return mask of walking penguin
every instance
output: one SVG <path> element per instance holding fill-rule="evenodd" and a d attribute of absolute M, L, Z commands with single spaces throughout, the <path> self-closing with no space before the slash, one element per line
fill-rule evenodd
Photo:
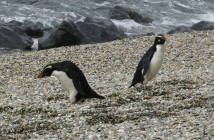
<path fill-rule="evenodd" d="M 153 78 L 155 77 L 155 76 L 158 72 L 161 66 L 163 60 L 165 48 L 164 45 L 166 38 L 162 35 L 158 35 L 160 36 L 156 36 L 155 39 L 154 43 L 145 54 L 140 61 L 138 65 L 134 74 L 134 76 L 131 84 L 129 88 L 136 85 L 137 83 L 141 83 L 145 85 Z"/>
<path fill-rule="evenodd" d="M 50 64 L 44 67 L 43 71 L 37 76 L 37 78 L 41 78 L 49 76 L 55 76 L 62 84 L 64 88 L 69 94 L 70 99 L 73 104 L 81 99 L 88 98 L 93 98 L 104 99 L 104 97 L 96 93 L 89 85 L 83 73 L 73 62 L 69 61 L 64 61 L 62 62 L 61 62 Z"/>

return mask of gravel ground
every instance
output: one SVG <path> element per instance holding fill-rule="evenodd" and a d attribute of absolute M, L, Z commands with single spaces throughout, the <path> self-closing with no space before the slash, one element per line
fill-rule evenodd
<path fill-rule="evenodd" d="M 147 37 L 132 38 L 105 43 L 66 47 L 32 52 L 20 52 L 0 55 L 0 100 L 0 135 L 1 139 L 8 139 L 12 138 L 19 139 L 85 139 L 89 140 L 110 139 L 198 139 L 214 139 L 214 31 L 209 31 L 205 32 L 197 32 L 167 35 L 166 50 L 163 64 L 155 79 L 148 83 L 145 89 L 141 86 L 139 91 L 134 88 L 128 88 L 131 82 L 136 66 L 143 55 L 153 42 L 155 36 Z M 42 69 L 47 64 L 64 60 L 70 60 L 77 64 L 84 73 L 93 89 L 100 94 L 105 96 L 106 100 L 90 99 L 75 104 L 71 104 L 60 84 L 58 80 L 54 77 L 39 79 L 34 78 Z"/>

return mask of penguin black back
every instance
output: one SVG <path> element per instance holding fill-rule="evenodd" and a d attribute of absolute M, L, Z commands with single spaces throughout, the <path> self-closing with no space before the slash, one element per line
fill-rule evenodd
<path fill-rule="evenodd" d="M 88 83 L 86 78 L 82 71 L 73 63 L 69 61 L 65 61 L 62 63 L 65 63 L 67 70 L 66 68 L 66 72 L 71 79 L 72 77 L 74 85 L 78 91 L 80 93 L 81 97 L 86 98 L 95 98 L 104 99 L 104 97 L 99 95 L 92 89 Z M 70 68 L 71 70 L 68 69 Z"/>

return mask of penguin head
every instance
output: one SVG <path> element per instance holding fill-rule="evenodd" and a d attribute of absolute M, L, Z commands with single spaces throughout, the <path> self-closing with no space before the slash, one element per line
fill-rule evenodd
<path fill-rule="evenodd" d="M 41 73 L 37 76 L 37 78 L 41 78 L 49 76 L 51 76 L 53 72 L 55 69 L 53 65 L 52 64 L 48 64 L 50 65 L 45 66 Z"/>
<path fill-rule="evenodd" d="M 166 39 L 163 35 L 159 35 L 155 37 L 155 44 L 164 44 L 166 40 Z"/>

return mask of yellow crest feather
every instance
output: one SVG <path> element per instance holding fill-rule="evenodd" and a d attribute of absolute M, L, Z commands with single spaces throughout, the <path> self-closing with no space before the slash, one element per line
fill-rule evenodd
<path fill-rule="evenodd" d="M 46 67 L 44 68 L 46 69 L 51 69 L 53 67 L 50 65 Z"/>

